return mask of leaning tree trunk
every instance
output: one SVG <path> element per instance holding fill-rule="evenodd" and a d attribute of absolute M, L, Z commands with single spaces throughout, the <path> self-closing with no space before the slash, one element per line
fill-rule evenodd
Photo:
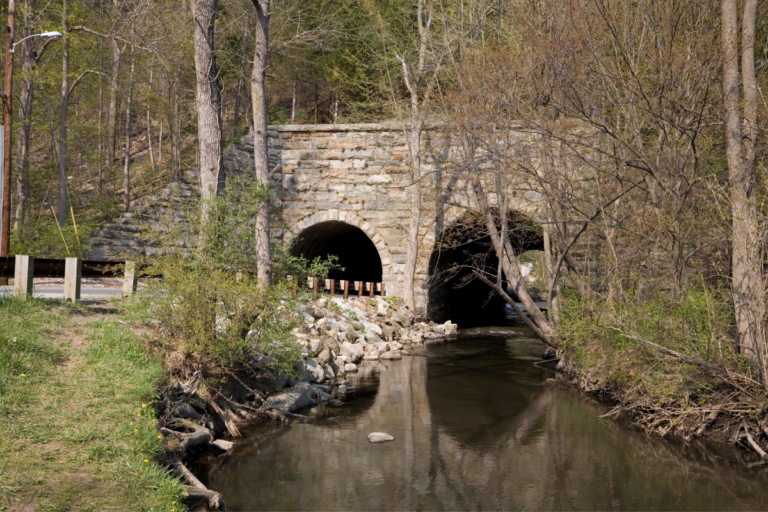
<path fill-rule="evenodd" d="M 758 231 L 757 208 L 755 195 L 754 148 L 756 133 L 757 98 L 753 55 L 754 41 L 756 0 L 746 0 L 742 27 L 742 78 L 744 86 L 744 137 L 742 137 L 742 121 L 740 113 L 738 38 L 739 23 L 736 0 L 722 0 L 723 89 L 724 97 L 726 154 L 730 177 L 729 189 L 732 221 L 732 288 L 735 316 L 739 345 L 759 368 L 763 385 L 768 387 L 765 335 L 765 305 L 762 269 L 762 254 Z"/>
<path fill-rule="evenodd" d="M 34 54 L 33 39 L 28 39 L 21 44 L 23 48 L 21 86 L 19 107 L 19 116 L 20 124 L 18 133 L 16 152 L 17 156 L 15 173 L 17 182 L 16 193 L 17 197 L 14 230 L 18 229 L 24 225 L 28 213 L 30 191 L 29 186 L 29 154 L 34 80 L 33 76 Z M 36 6 L 36 0 L 26 0 L 26 6 L 25 13 L 28 20 Z M 32 35 L 32 27 L 28 21 L 21 36 L 25 38 Z"/>
<path fill-rule="evenodd" d="M 202 198 L 207 199 L 220 194 L 224 184 L 221 107 L 221 97 L 215 53 L 215 19 L 219 0 L 191 0 L 191 5 L 194 23 L 194 38 L 196 81 L 196 99 L 198 115 L 198 138 L 200 163 L 199 172 Z"/>
<path fill-rule="evenodd" d="M 59 191 L 58 222 L 60 226 L 64 226 L 66 222 L 67 188 L 66 163 L 67 161 L 67 125 L 68 103 L 70 90 L 69 79 L 69 48 L 70 50 L 67 13 L 67 0 L 64 0 L 62 11 L 63 42 L 62 75 L 59 136 L 59 163 L 58 178 Z"/>
<path fill-rule="evenodd" d="M 251 78 L 251 86 L 253 106 L 254 159 L 256 178 L 263 187 L 270 189 L 270 177 L 268 155 L 267 107 L 265 86 L 268 45 L 268 34 L 270 11 L 270 0 L 252 0 L 257 12 L 258 18 L 256 27 L 254 60 Z M 271 285 L 272 275 L 269 216 L 270 201 L 268 195 L 261 205 L 257 214 L 256 228 L 257 277 L 263 285 Z"/>

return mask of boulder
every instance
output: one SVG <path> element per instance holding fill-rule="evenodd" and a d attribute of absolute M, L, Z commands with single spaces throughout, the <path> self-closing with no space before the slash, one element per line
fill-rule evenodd
<path fill-rule="evenodd" d="M 381 336 L 382 334 L 382 329 L 377 325 L 370 322 L 368 322 L 364 321 L 363 324 L 367 332 L 371 332 L 377 334 L 375 335 Z"/>
<path fill-rule="evenodd" d="M 347 363 L 344 365 L 344 369 L 346 373 L 353 373 L 357 372 L 357 365 L 353 363 Z"/>
<path fill-rule="evenodd" d="M 381 353 L 387 352 L 391 350 L 390 344 L 382 341 L 377 343 L 372 343 L 373 346 Z"/>
<path fill-rule="evenodd" d="M 321 383 L 325 381 L 324 369 L 318 365 L 312 358 L 307 358 L 306 361 L 298 363 L 296 368 L 300 375 L 302 376 L 303 380 L 314 383 Z"/>
<path fill-rule="evenodd" d="M 384 341 L 381 337 L 374 333 L 366 333 L 365 337 L 365 341 L 368 343 L 373 343 L 375 344 L 380 343 Z"/>
<path fill-rule="evenodd" d="M 368 438 L 371 443 L 381 443 L 395 440 L 395 438 L 387 433 L 379 432 L 373 432 L 368 435 Z"/>
<path fill-rule="evenodd" d="M 379 358 L 379 351 L 374 347 L 373 349 L 365 353 L 365 356 L 362 358 L 365 360 L 378 360 Z"/>
<path fill-rule="evenodd" d="M 340 353 L 347 357 L 348 361 L 353 363 L 357 363 L 363 358 L 364 352 L 364 348 L 359 345 L 355 345 L 348 342 L 343 342 L 340 347 Z"/>
<path fill-rule="evenodd" d="M 211 444 L 225 451 L 229 451 L 230 450 L 234 447 L 235 443 L 228 441 L 220 439 L 213 441 Z"/>
<path fill-rule="evenodd" d="M 454 335 L 456 335 L 458 331 L 458 325 L 454 324 L 449 320 L 443 324 L 444 328 L 445 335 L 449 336 Z"/>
<path fill-rule="evenodd" d="M 322 349 L 322 341 L 318 338 L 313 338 L 309 340 L 308 351 L 313 356 L 319 353 Z"/>
<path fill-rule="evenodd" d="M 285 388 L 289 386 L 288 385 L 290 381 L 290 377 L 286 374 L 281 372 L 277 377 L 275 381 L 275 387 L 279 389 Z"/>
<path fill-rule="evenodd" d="M 325 378 L 331 380 L 331 379 L 335 379 L 336 376 L 334 371 L 331 367 L 330 365 L 326 364 L 324 367 L 324 372 Z"/>
<path fill-rule="evenodd" d="M 394 337 L 395 331 L 393 327 L 385 324 L 380 326 L 384 337 L 386 339 L 391 339 Z"/>
<path fill-rule="evenodd" d="M 402 356 L 400 352 L 394 351 L 388 351 L 380 355 L 380 359 L 391 360 L 397 360 L 402 359 Z"/>
<path fill-rule="evenodd" d="M 330 360 L 330 350 L 327 348 L 323 348 L 318 354 L 315 358 L 316 362 L 321 366 L 324 366 L 328 364 Z"/>
<path fill-rule="evenodd" d="M 316 406 L 317 402 L 310 397 L 308 392 L 303 390 L 296 390 L 277 394 L 267 398 L 266 403 L 269 406 L 275 409 L 286 412 L 293 412 L 308 407 Z"/>

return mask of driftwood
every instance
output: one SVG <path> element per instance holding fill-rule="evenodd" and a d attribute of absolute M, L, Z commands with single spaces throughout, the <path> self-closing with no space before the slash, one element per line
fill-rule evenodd
<path fill-rule="evenodd" d="M 208 403 L 215 412 L 217 413 L 224 423 L 229 433 L 234 437 L 240 437 L 241 435 L 239 431 L 234 423 L 228 415 L 216 404 L 214 400 L 208 399 Z"/>
<path fill-rule="evenodd" d="M 253 389 L 240 379 L 234 372 L 227 370 L 227 373 L 232 377 L 245 389 L 250 393 L 254 395 L 254 399 L 259 405 L 263 400 L 262 393 L 259 391 Z"/>
<path fill-rule="evenodd" d="M 191 395 L 195 393 L 201 384 L 203 379 L 202 372 L 198 370 L 193 375 L 191 379 L 185 384 L 181 386 L 182 391 L 187 395 Z"/>
<path fill-rule="evenodd" d="M 747 441 L 752 448 L 759 454 L 762 459 L 768 458 L 768 455 L 759 445 L 753 438 L 750 433 L 746 424 L 742 422 L 741 427 L 744 431 L 746 436 Z"/>
<path fill-rule="evenodd" d="M 185 497 L 189 499 L 198 499 L 205 500 L 212 508 L 217 508 L 223 512 L 227 511 L 225 503 L 221 494 L 215 491 L 210 490 L 192 474 L 186 466 L 180 461 L 176 461 L 171 464 L 181 475 L 190 486 L 185 489 Z"/>
<path fill-rule="evenodd" d="M 184 451 L 195 446 L 212 442 L 212 436 L 206 428 L 191 424 L 186 425 L 194 429 L 194 432 L 190 433 L 177 432 L 166 428 L 160 428 L 161 433 L 167 435 L 172 435 L 180 439 L 180 449 Z"/>
<path fill-rule="evenodd" d="M 718 408 L 709 413 L 705 420 L 694 433 L 693 437 L 697 437 L 701 436 L 706 429 L 714 422 L 720 413 L 720 409 Z"/>

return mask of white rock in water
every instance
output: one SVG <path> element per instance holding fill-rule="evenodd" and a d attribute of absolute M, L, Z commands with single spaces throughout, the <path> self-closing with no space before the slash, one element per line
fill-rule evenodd
<path fill-rule="evenodd" d="M 349 373 L 353 373 L 358 371 L 357 367 L 358 366 L 353 363 L 345 363 L 344 368 L 345 372 Z"/>
<path fill-rule="evenodd" d="M 371 443 L 379 443 L 391 441 L 395 440 L 394 437 L 386 433 L 380 432 L 369 433 L 368 438 Z"/>
<path fill-rule="evenodd" d="M 222 449 L 228 451 L 232 449 L 234 447 L 234 443 L 229 441 L 219 439 L 210 443 Z"/>

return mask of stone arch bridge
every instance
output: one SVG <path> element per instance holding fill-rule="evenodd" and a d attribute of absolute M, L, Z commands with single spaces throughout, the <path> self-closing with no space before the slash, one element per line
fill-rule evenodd
<path fill-rule="evenodd" d="M 406 250 L 405 231 L 412 213 L 407 186 L 411 180 L 405 130 L 396 124 L 353 124 L 349 125 L 290 125 L 270 127 L 269 150 L 275 196 L 272 213 L 272 236 L 275 241 L 293 242 L 292 252 L 309 258 L 336 254 L 344 271 L 331 276 L 342 279 L 385 282 L 388 295 L 402 295 Z M 441 251 L 435 241 L 450 229 L 461 230 L 459 221 L 467 211 L 456 204 L 470 204 L 471 200 L 464 183 L 442 179 L 440 168 L 449 164 L 455 148 L 438 133 L 426 131 L 423 138 L 424 170 L 430 177 L 421 187 L 430 189 L 423 202 L 423 223 L 415 283 L 418 308 L 430 308 L 430 315 L 437 320 L 467 316 L 465 323 L 473 323 L 472 317 L 488 300 L 488 289 L 482 285 L 473 291 L 471 286 L 458 289 L 455 284 L 428 284 L 429 278 L 456 262 L 466 251 Z M 132 210 L 92 233 L 90 258 L 109 259 L 137 252 L 151 255 L 153 249 L 135 239 L 139 221 L 156 214 L 158 208 L 172 208 L 175 201 L 192 199 L 195 195 L 197 176 L 189 174 L 185 183 L 174 183 L 136 202 Z M 253 138 L 249 135 L 227 148 L 224 157 L 227 176 L 248 172 L 252 168 Z M 515 198 L 511 206 L 521 218 L 537 217 L 539 196 L 529 192 Z M 541 241 L 535 237 L 525 243 L 529 249 L 540 248 Z M 475 252 L 489 252 L 487 247 L 475 247 Z M 451 190 L 449 205 L 445 202 L 447 188 Z M 463 296 L 462 306 L 456 301 L 457 295 Z"/>

